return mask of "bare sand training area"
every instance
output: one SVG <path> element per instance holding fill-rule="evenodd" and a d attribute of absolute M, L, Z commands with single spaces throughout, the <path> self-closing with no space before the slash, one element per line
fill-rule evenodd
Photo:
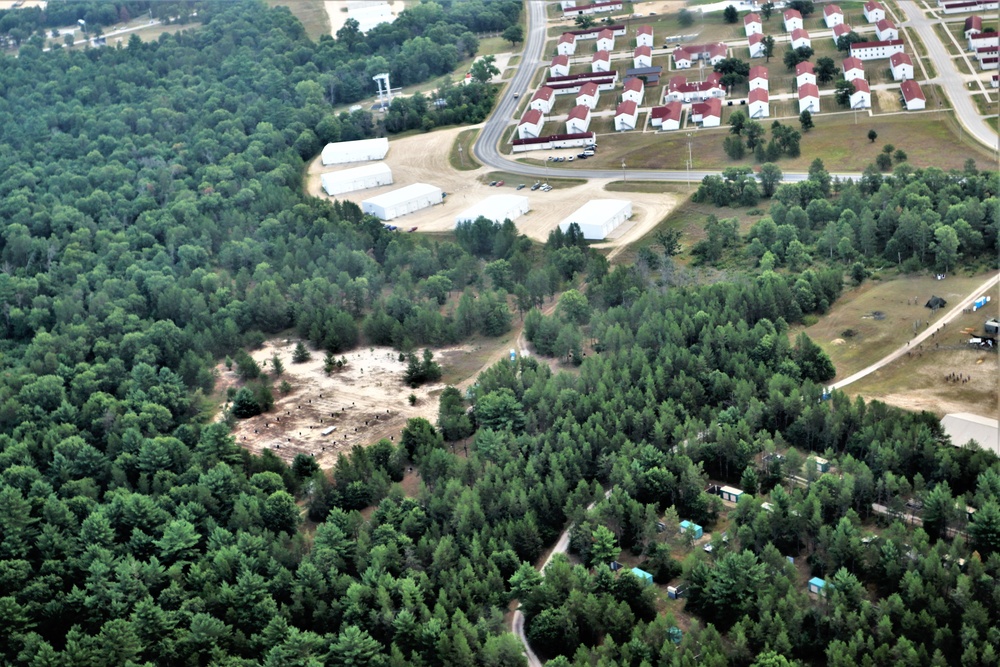
<path fill-rule="evenodd" d="M 594 179 L 576 186 L 562 186 L 547 192 L 515 189 L 521 182 L 529 186 L 536 180 L 528 177 L 508 180 L 502 188 L 489 187 L 482 177 L 493 171 L 485 166 L 473 171 L 457 171 L 451 168 L 448 157 L 457 135 L 468 127 L 459 127 L 390 141 L 390 147 L 385 162 L 392 170 L 394 184 L 340 195 L 342 199 L 358 203 L 373 196 L 415 183 L 426 183 L 440 187 L 447 193 L 444 203 L 397 219 L 391 223 L 404 228 L 417 227 L 421 233 L 447 232 L 454 229 L 456 215 L 493 194 L 517 194 L 529 197 L 530 211 L 515 221 L 518 230 L 533 240 L 544 242 L 561 221 L 589 199 L 602 198 L 627 199 L 633 201 L 633 217 L 613 232 L 613 237 L 594 247 L 615 250 L 634 242 L 650 231 L 676 207 L 677 201 L 674 196 L 662 193 L 609 192 L 604 189 L 611 180 Z M 324 167 L 318 155 L 309 165 L 306 181 L 306 192 L 316 197 L 332 199 L 322 191 L 320 176 L 338 169 Z M 572 155 L 575 151 L 567 150 L 544 152 L 556 155 Z M 553 170 L 553 177 L 558 176 L 558 170 Z M 574 178 L 570 171 L 565 177 Z"/>
<path fill-rule="evenodd" d="M 437 382 L 412 389 L 403 382 L 406 363 L 399 361 L 399 352 L 387 347 L 360 348 L 342 355 L 347 362 L 343 369 L 328 375 L 324 372 L 324 352 L 312 351 L 312 360 L 298 364 L 292 363 L 292 354 L 298 340 L 278 339 L 251 353 L 266 374 L 271 372 L 271 359 L 276 353 L 284 366 L 283 375 L 272 382 L 275 401 L 273 410 L 253 418 L 237 420 L 233 433 L 238 444 L 258 455 L 267 448 L 289 464 L 299 452 L 314 456 L 322 468 L 331 468 L 339 454 L 348 452 L 356 445 L 366 446 L 385 438 L 398 442 L 408 419 L 421 416 L 435 423 L 438 410 L 438 395 L 445 385 Z M 217 368 L 220 380 L 218 386 L 221 390 L 241 384 L 235 372 L 220 364 Z M 435 351 L 435 360 L 447 366 L 451 357 L 466 354 L 464 347 Z M 277 388 L 284 379 L 293 387 L 289 394 L 283 396 Z M 418 398 L 413 406 L 409 402 L 410 393 Z M 330 427 L 336 429 L 323 436 Z"/>

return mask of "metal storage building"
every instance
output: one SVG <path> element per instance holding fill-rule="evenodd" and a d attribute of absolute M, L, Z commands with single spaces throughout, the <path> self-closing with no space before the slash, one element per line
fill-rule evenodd
<path fill-rule="evenodd" d="M 631 570 L 632 574 L 636 576 L 640 580 L 644 586 L 652 585 L 654 581 L 653 575 L 637 567 L 633 567 Z"/>
<path fill-rule="evenodd" d="M 812 577 L 808 583 L 808 591 L 819 596 L 824 594 L 827 583 L 824 579 L 817 577 Z"/>
<path fill-rule="evenodd" d="M 321 179 L 323 189 L 330 196 L 386 185 L 393 184 L 392 170 L 383 162 L 322 174 Z"/>
<path fill-rule="evenodd" d="M 724 486 L 720 490 L 720 495 L 723 500 L 728 502 L 737 503 L 744 492 L 741 490 L 734 487 Z"/>
<path fill-rule="evenodd" d="M 382 220 L 391 220 L 439 203 L 443 202 L 443 193 L 441 189 L 435 186 L 421 183 L 417 183 L 361 201 L 361 205 L 363 212 L 374 215 Z"/>
<path fill-rule="evenodd" d="M 1000 456 L 1000 422 L 996 419 L 968 413 L 951 413 L 944 416 L 941 420 L 942 427 L 946 434 L 950 436 L 951 444 L 956 447 L 963 447 L 971 440 L 975 440 L 983 449 L 992 451 Z"/>
<path fill-rule="evenodd" d="M 586 240 L 603 240 L 616 228 L 632 216 L 632 202 L 627 200 L 607 199 L 590 200 L 559 224 L 561 231 L 566 232 L 572 223 L 577 223 Z"/>
<path fill-rule="evenodd" d="M 703 527 L 688 520 L 684 520 L 679 523 L 680 533 L 690 532 L 693 534 L 693 538 L 697 540 L 703 538 Z"/>
<path fill-rule="evenodd" d="M 388 138 L 377 138 L 364 140 L 330 143 L 323 148 L 321 160 L 324 166 L 374 160 L 383 160 L 388 151 Z"/>
<path fill-rule="evenodd" d="M 484 217 L 498 224 L 502 223 L 506 220 L 515 220 L 529 210 L 529 201 L 527 197 L 519 195 L 506 194 L 490 196 L 456 216 L 456 224 L 463 222 L 472 222 L 480 217 Z"/>

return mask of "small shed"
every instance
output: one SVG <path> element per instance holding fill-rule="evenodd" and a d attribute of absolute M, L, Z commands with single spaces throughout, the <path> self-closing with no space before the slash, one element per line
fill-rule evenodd
<path fill-rule="evenodd" d="M 1000 334 L 1000 320 L 993 318 L 985 322 L 984 327 L 986 333 L 992 335 L 996 335 Z"/>
<path fill-rule="evenodd" d="M 945 299 L 936 296 L 932 296 L 925 305 L 925 307 L 934 310 L 944 307 L 947 303 Z"/>
<path fill-rule="evenodd" d="M 683 597 L 686 591 L 686 590 L 683 586 L 677 585 L 679 586 L 668 586 L 667 589 L 668 597 L 671 599 L 679 599 Z"/>
<path fill-rule="evenodd" d="M 331 426 L 326 428 L 321 432 L 322 437 L 323 436 L 327 436 L 331 434 L 336 431 L 337 427 L 335 426 Z"/>
<path fill-rule="evenodd" d="M 824 458 L 816 457 L 815 459 L 817 472 L 824 473 L 829 471 L 829 461 Z"/>
<path fill-rule="evenodd" d="M 619 562 L 615 561 L 611 561 L 609 564 L 609 569 L 610 567 L 611 571 L 615 572 L 619 571 L 622 567 L 622 566 Z"/>
<path fill-rule="evenodd" d="M 826 586 L 826 582 L 824 579 L 817 577 L 812 577 L 808 583 L 808 592 L 820 595 L 824 594 Z"/>
<path fill-rule="evenodd" d="M 653 584 L 653 575 L 637 567 L 633 567 L 631 570 L 632 574 L 636 576 L 643 584 L 644 586 L 648 586 Z"/>
<path fill-rule="evenodd" d="M 694 539 L 699 539 L 703 537 L 703 528 L 699 525 L 687 520 L 680 522 L 680 533 L 691 532 Z"/>
<path fill-rule="evenodd" d="M 737 503 L 744 492 L 741 490 L 734 487 L 726 486 L 722 486 L 719 493 L 723 501 Z"/>

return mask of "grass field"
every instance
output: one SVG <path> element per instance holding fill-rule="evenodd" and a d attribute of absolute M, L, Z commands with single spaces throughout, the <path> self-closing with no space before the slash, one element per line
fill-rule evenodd
<path fill-rule="evenodd" d="M 554 189 L 558 189 L 575 187 L 586 183 L 586 179 L 562 178 L 541 178 L 528 176 L 501 171 L 491 171 L 479 177 L 480 182 L 487 184 L 493 181 L 498 181 L 503 180 L 505 184 L 502 189 L 502 193 L 506 194 L 506 189 L 514 187 L 522 183 L 529 187 L 536 181 L 547 183 Z"/>
<path fill-rule="evenodd" d="M 316 41 L 323 35 L 329 35 L 331 31 L 331 25 L 323 0 L 265 0 L 267 5 L 271 7 L 284 6 L 288 8 L 295 17 L 299 19 L 310 39 Z"/>
<path fill-rule="evenodd" d="M 620 252 L 615 259 L 615 263 L 628 265 L 634 263 L 641 247 L 655 245 L 656 232 L 677 229 L 681 232 L 681 253 L 673 258 L 678 265 L 685 266 L 691 263 L 690 249 L 693 245 L 706 237 L 704 229 L 706 218 L 711 214 L 720 219 L 727 218 L 734 218 L 738 220 L 741 235 L 747 233 L 752 225 L 760 219 L 760 215 L 751 214 L 750 211 L 763 211 L 762 207 L 750 208 L 718 208 L 708 203 L 700 204 L 692 202 L 689 197 L 693 190 L 684 185 L 676 184 L 671 185 L 648 182 L 635 182 L 642 188 L 641 192 L 660 192 L 669 193 L 677 197 L 679 201 L 677 208 L 639 241 Z M 614 191 L 625 191 L 625 184 L 619 181 L 608 185 L 607 189 Z M 632 186 L 634 182 L 628 182 L 627 186 Z"/>
<path fill-rule="evenodd" d="M 950 276 L 944 281 L 937 281 L 931 276 L 902 276 L 880 281 L 870 281 L 846 292 L 820 321 L 803 330 L 827 352 L 837 369 L 837 380 L 868 366 L 905 343 L 918 331 L 950 310 L 950 305 L 934 314 L 923 305 L 934 294 L 954 303 L 968 294 L 987 277 L 981 273 L 974 276 Z M 908 356 L 857 383 L 848 386 L 846 391 L 913 409 L 929 409 L 939 414 L 964 410 L 982 414 L 994 414 L 997 406 L 997 354 L 969 348 L 966 344 L 969 335 L 960 333 L 966 326 L 980 331 L 985 318 L 998 314 L 996 305 L 991 309 L 963 315 Z M 969 382 L 948 382 L 945 377 L 954 372 L 969 376 Z M 876 319 L 872 316 L 878 310 L 884 319 Z M 796 326 L 791 335 L 797 335 L 802 328 Z"/>
<path fill-rule="evenodd" d="M 861 171 L 873 161 L 884 143 L 891 143 L 908 153 L 910 163 L 915 167 L 935 166 L 944 169 L 962 169 L 966 159 L 972 157 L 981 169 L 995 168 L 995 162 L 986 150 L 969 138 L 949 113 L 880 116 L 869 117 L 859 114 L 857 125 L 853 113 L 824 113 L 814 115 L 815 127 L 801 138 L 801 157 L 793 159 L 783 158 L 777 163 L 785 171 L 805 171 L 815 157 L 821 157 L 829 171 Z M 650 137 L 638 132 L 617 133 L 613 139 L 604 138 L 601 153 L 585 163 L 586 167 L 617 168 L 623 160 L 632 168 L 682 170 L 686 168 L 687 144 L 691 140 L 695 169 L 733 165 L 754 165 L 752 158 L 732 162 L 724 153 L 722 143 L 729 129 L 724 126 L 716 129 L 685 131 L 655 135 L 657 150 L 649 150 Z M 871 144 L 867 139 L 867 132 L 871 129 L 878 131 L 879 143 Z M 938 93 L 934 87 L 925 87 L 929 99 Z M 596 122 L 590 127 L 600 133 L 608 130 Z M 787 120 L 787 124 L 799 129 L 797 121 Z M 765 124 L 769 129 L 771 118 Z"/>
<path fill-rule="evenodd" d="M 478 169 L 481 165 L 476 160 L 472 152 L 472 147 L 478 137 L 479 129 L 467 129 L 459 133 L 449 152 L 449 163 L 454 170 L 461 171 L 470 171 Z"/>

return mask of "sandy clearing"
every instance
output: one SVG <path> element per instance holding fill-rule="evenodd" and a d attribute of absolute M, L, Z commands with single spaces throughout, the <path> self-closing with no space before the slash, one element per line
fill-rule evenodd
<path fill-rule="evenodd" d="M 45 9 L 47 5 L 46 0 L 25 0 L 17 7 L 22 8 L 31 8 L 35 7 Z M 17 0 L 0 0 L 0 10 L 6 10 L 13 9 Z"/>
<path fill-rule="evenodd" d="M 270 368 L 270 360 L 276 352 L 286 368 L 281 379 L 274 383 L 275 406 L 270 412 L 250 419 L 238 420 L 233 431 L 236 442 L 257 455 L 267 448 L 289 463 L 300 453 L 313 455 L 323 469 L 332 468 L 338 455 L 357 445 L 367 446 L 385 437 L 399 442 L 401 432 L 409 418 L 423 417 L 435 423 L 438 410 L 438 395 L 445 385 L 438 383 L 412 389 L 402 382 L 406 364 L 398 360 L 399 352 L 387 347 L 357 349 L 343 355 L 347 360 L 345 369 L 328 376 L 323 372 L 324 356 L 323 351 L 313 351 L 311 361 L 293 365 L 291 358 L 297 340 L 271 340 L 262 348 L 251 353 L 266 373 Z M 444 365 L 457 355 L 468 354 L 466 347 L 435 350 L 435 360 Z M 219 364 L 219 388 L 240 384 L 236 374 Z M 294 386 L 290 394 L 283 396 L 276 390 L 282 379 Z M 335 425 L 337 431 L 327 436 L 321 435 L 322 430 Z M 418 397 L 417 403 L 411 407 L 408 398 L 411 393 Z"/>
<path fill-rule="evenodd" d="M 633 217 L 613 238 L 597 245 L 598 249 L 619 249 L 639 239 L 653 228 L 676 207 L 678 201 L 674 196 L 655 193 L 607 192 L 605 186 L 614 179 L 594 179 L 578 186 L 557 188 L 547 192 L 515 189 L 519 183 L 533 184 L 534 178 L 513 178 L 502 188 L 491 188 L 478 178 L 493 170 L 483 167 L 474 171 L 455 172 L 449 165 L 448 156 L 457 135 L 468 127 L 459 127 L 390 141 L 390 149 L 385 161 L 393 171 L 394 184 L 341 195 L 343 199 L 359 203 L 364 199 L 414 183 L 425 182 L 441 187 L 448 195 L 443 204 L 396 219 L 392 223 L 404 228 L 415 226 L 422 232 L 445 232 L 453 229 L 456 215 L 490 195 L 515 193 L 527 196 L 532 210 L 514 222 L 520 232 L 537 241 L 544 242 L 557 224 L 589 199 L 600 198 L 630 199 L 633 203 Z M 337 170 L 324 167 L 318 156 L 308 167 L 305 186 L 308 194 L 323 198 L 329 198 L 321 189 L 320 175 Z M 572 170 L 553 170 L 553 175 L 573 176 Z M 574 150 L 551 151 L 555 155 L 572 155 Z"/>
<path fill-rule="evenodd" d="M 328 0 L 323 3 L 330 21 L 331 29 L 330 35 L 335 37 L 337 32 L 344 24 L 349 16 L 349 6 L 363 3 L 356 3 L 349 0 Z M 392 16 L 397 17 L 399 13 L 405 9 L 405 2 L 402 0 L 385 0 L 390 5 L 390 9 Z"/>

